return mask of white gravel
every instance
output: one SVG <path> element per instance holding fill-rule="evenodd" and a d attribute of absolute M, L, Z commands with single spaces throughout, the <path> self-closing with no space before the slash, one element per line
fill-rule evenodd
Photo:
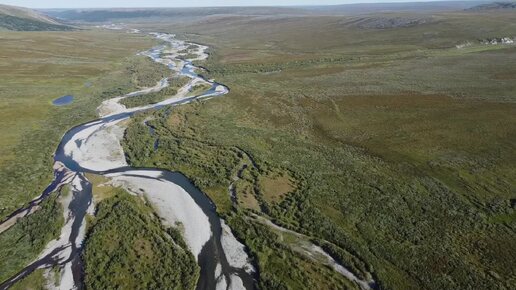
<path fill-rule="evenodd" d="M 61 270 L 60 277 L 61 275 L 60 280 L 58 288 L 60 290 L 67 290 L 78 289 L 75 285 L 73 275 L 72 266 L 72 262 L 65 264 L 64 268 Z"/>
<path fill-rule="evenodd" d="M 215 271 L 216 289 L 217 290 L 227 290 L 227 283 L 225 277 L 222 272 L 222 269 L 221 264 L 217 264 Z"/>
<path fill-rule="evenodd" d="M 312 253 L 316 253 L 326 258 L 328 263 L 334 270 L 342 275 L 348 279 L 356 283 L 363 289 L 371 289 L 371 288 L 367 282 L 359 279 L 359 278 L 341 265 L 339 264 L 328 254 L 320 247 L 312 244 L 311 249 L 310 249 Z"/>
<path fill-rule="evenodd" d="M 255 270 L 251 263 L 249 258 L 245 250 L 245 246 L 236 239 L 233 234 L 229 226 L 225 222 L 224 220 L 221 220 L 222 231 L 221 242 L 223 250 L 227 260 L 231 267 L 243 269 L 248 273 L 254 272 Z"/>
<path fill-rule="evenodd" d="M 231 275 L 230 277 L 231 281 L 229 286 L 228 289 L 229 290 L 245 290 L 245 288 L 241 279 L 241 278 L 236 275 Z"/>
<path fill-rule="evenodd" d="M 127 166 L 123 150 L 120 141 L 123 137 L 124 129 L 116 124 L 123 120 L 119 120 L 104 124 L 99 123 L 79 132 L 71 138 L 71 140 L 64 145 L 64 153 L 68 156 L 72 157 L 81 167 L 92 170 L 99 171 L 104 171 L 121 167 Z"/>
<path fill-rule="evenodd" d="M 138 194 L 144 194 L 155 210 L 158 215 L 163 219 L 163 223 L 168 226 L 175 226 L 180 223 L 184 232 L 183 234 L 185 241 L 196 258 L 198 257 L 204 245 L 210 238 L 212 234 L 208 218 L 187 192 L 181 187 L 173 183 L 162 179 L 161 180 L 153 179 L 161 176 L 160 170 L 151 171 L 127 171 L 123 173 L 111 174 L 105 176 L 112 178 L 111 183 L 116 186 L 121 186 L 133 193 Z"/>
<path fill-rule="evenodd" d="M 123 97 L 118 97 L 110 99 L 109 99 L 102 102 L 100 106 L 97 109 L 97 114 L 102 117 L 104 117 L 121 113 L 125 111 L 126 107 L 118 102 L 125 98 Z"/>

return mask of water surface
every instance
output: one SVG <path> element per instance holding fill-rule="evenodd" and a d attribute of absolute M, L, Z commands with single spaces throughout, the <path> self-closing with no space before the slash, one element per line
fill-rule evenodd
<path fill-rule="evenodd" d="M 67 95 L 60 97 L 54 100 L 53 100 L 52 104 L 56 106 L 62 106 L 67 105 L 73 102 L 74 98 L 74 96 L 70 95 Z"/>

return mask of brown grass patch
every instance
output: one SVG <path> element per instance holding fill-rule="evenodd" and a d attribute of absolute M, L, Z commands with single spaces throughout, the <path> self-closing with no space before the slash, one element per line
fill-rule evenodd
<path fill-rule="evenodd" d="M 265 200 L 270 203 L 278 203 L 282 201 L 287 194 L 293 191 L 296 187 L 292 177 L 285 173 L 272 173 L 264 177 L 260 178 L 259 183 L 261 189 Z"/>
<path fill-rule="evenodd" d="M 182 127 L 185 121 L 184 115 L 176 113 L 173 112 L 168 119 L 168 126 L 176 128 L 178 127 Z"/>

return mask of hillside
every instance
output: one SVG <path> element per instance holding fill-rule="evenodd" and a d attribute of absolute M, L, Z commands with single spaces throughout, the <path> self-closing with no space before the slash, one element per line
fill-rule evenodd
<path fill-rule="evenodd" d="M 54 31 L 71 30 L 71 27 L 61 24 L 55 20 L 33 10 L 26 8 L 4 5 L 0 5 L 0 30 L 27 31 Z"/>
<path fill-rule="evenodd" d="M 473 11 L 477 11 L 496 10 L 507 10 L 516 9 L 516 2 L 495 2 L 491 3 L 485 4 L 475 6 L 467 10 Z"/>
<path fill-rule="evenodd" d="M 292 7 L 208 7 L 204 8 L 123 8 L 101 9 L 51 9 L 43 10 L 44 13 L 58 19 L 77 22 L 97 22 L 122 21 L 124 22 L 136 20 L 156 20 L 166 18 L 167 20 L 174 19 L 199 19 L 203 17 L 214 16 L 243 15 L 241 16 L 286 15 L 304 15 L 312 12 L 303 9 Z"/>

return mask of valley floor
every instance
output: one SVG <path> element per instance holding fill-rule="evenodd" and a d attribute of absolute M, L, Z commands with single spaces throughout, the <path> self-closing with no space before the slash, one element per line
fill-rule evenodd
<path fill-rule="evenodd" d="M 92 74 L 82 77 L 64 72 L 62 82 L 74 75 L 70 93 L 78 97 L 71 106 L 51 107 L 50 96 L 38 100 L 35 93 L 43 87 L 25 86 L 35 97 L 10 99 L 2 94 L 3 100 L 20 104 L 2 107 L 8 117 L 16 115 L 16 110 L 39 110 L 26 115 L 39 116 L 28 120 L 5 117 L 3 153 L 0 170 L 6 185 L 0 196 L 3 217 L 36 196 L 50 180 L 50 156 L 60 137 L 69 126 L 94 118 L 95 108 L 104 118 L 97 133 L 77 137 L 63 152 L 92 173 L 84 177 L 92 182 L 91 194 L 96 206 L 95 214 L 87 218 L 84 256 L 87 288 L 150 287 L 194 288 L 198 277 L 203 277 L 203 262 L 193 263 L 200 256 L 206 227 L 222 237 L 211 245 L 226 255 L 221 264 L 211 263 L 209 274 L 221 286 L 241 285 L 230 272 L 246 275 L 237 269 L 255 270 L 253 286 L 262 289 L 512 289 L 516 287 L 516 154 L 515 44 L 486 45 L 485 39 L 516 36 L 513 13 L 436 13 L 436 15 L 410 26 L 377 27 L 378 23 L 401 23 L 418 15 L 319 16 L 285 17 L 266 15 L 210 17 L 166 22 L 128 24 L 144 31 L 169 31 L 192 43 L 187 48 L 164 50 L 162 62 L 172 68 L 184 58 L 195 58 L 190 70 L 179 70 L 225 84 L 212 88 L 215 95 L 229 94 L 218 98 L 194 99 L 209 87 L 171 77 L 141 57 L 129 57 L 137 49 L 151 47 L 152 40 L 132 34 L 102 31 L 64 32 L 74 39 L 99 34 L 97 52 L 113 63 L 99 70 L 92 60 L 71 57 L 66 60 L 41 51 L 56 63 L 88 64 Z M 40 209 L 0 234 L 0 281 L 11 277 L 41 254 L 47 242 L 59 236 L 59 229 L 69 221 L 63 219 L 63 200 L 66 196 L 65 188 L 38 205 Z M 18 67 L 9 82 L 28 81 L 37 68 L 59 75 L 59 66 L 19 66 L 28 59 L 14 57 L 12 67 Z M 12 288 L 43 283 L 65 273 L 58 269 L 34 272 Z M 183 185 L 199 192 L 198 198 L 173 186 L 169 172 L 181 172 L 196 186 Z M 43 36 L 0 34 L 18 43 Z M 114 127 L 106 118 L 136 113 Z M 0 49 L 16 55 L 13 46 L 0 41 Z M 137 90 L 146 91 L 124 99 L 110 99 Z M 163 195 L 152 182 L 159 180 L 169 194 Z M 199 213 L 183 212 L 178 199 Z M 126 278 L 136 271 L 145 285 Z M 208 196 L 211 209 L 196 208 Z M 166 278 L 148 270 L 162 268 L 168 273 Z M 59 91 L 62 86 L 57 80 L 47 92 Z M 157 169 L 133 172 L 123 166 Z M 195 52 L 206 48 L 210 58 Z M 119 238 L 129 231 L 132 239 Z M 163 247 L 163 242 L 174 243 L 174 247 Z M 122 51 L 129 59 L 116 58 Z M 178 261 L 172 267 L 166 259 Z M 16 91 L 7 81 L 5 87 Z"/>

